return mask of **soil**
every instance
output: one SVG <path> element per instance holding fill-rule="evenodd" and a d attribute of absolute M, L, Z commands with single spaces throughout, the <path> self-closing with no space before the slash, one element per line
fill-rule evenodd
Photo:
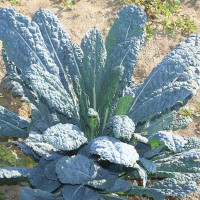
<path fill-rule="evenodd" d="M 72 10 L 67 10 L 61 0 L 22 0 L 20 4 L 11 4 L 10 1 L 0 0 L 0 7 L 13 7 L 18 11 L 23 14 L 31 17 L 38 8 L 43 8 L 48 9 L 56 15 L 61 23 L 67 30 L 73 41 L 80 45 L 81 40 L 89 29 L 95 27 L 100 30 L 105 38 L 107 34 L 111 24 L 114 19 L 116 14 L 122 6 L 121 4 L 112 2 L 108 0 L 81 0 L 74 5 Z M 140 52 L 139 57 L 134 76 L 137 83 L 142 82 L 152 70 L 174 46 L 184 40 L 185 36 L 178 34 L 174 36 L 169 36 L 161 32 L 146 42 L 145 43 Z M 0 100 L 0 104 L 13 111 L 25 118 L 29 118 L 30 114 L 30 110 L 28 106 L 22 102 L 21 102 L 19 98 L 13 98 L 10 92 L 6 91 L 0 85 L 0 92 L 3 96 Z M 200 0 L 182 0 L 183 3 L 180 15 L 189 14 L 192 19 L 194 19 L 197 25 L 197 33 L 200 33 Z M 200 138 L 200 117 L 196 117 L 189 126 L 189 127 L 175 133 L 186 136 L 194 136 Z M 18 200 L 21 187 L 16 185 L 8 186 L 4 185 L 0 187 L 5 191 L 9 200 Z M 198 104 L 200 101 L 200 90 L 197 93 L 187 105 L 192 112 L 196 113 L 200 113 L 200 105 Z M 200 200 L 200 193 L 187 196 L 184 200 Z M 1 59 L 0 62 L 0 80 L 5 74 L 5 68 Z M 131 199 L 138 199 L 137 196 Z M 169 198 L 172 200 L 178 198 Z"/>

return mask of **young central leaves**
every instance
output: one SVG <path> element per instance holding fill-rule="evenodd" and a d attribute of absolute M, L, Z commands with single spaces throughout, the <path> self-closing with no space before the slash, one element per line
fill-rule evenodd
<path fill-rule="evenodd" d="M 106 53 L 105 48 L 102 37 L 99 31 L 95 29 L 93 29 L 88 33 L 82 41 L 81 46 L 82 49 L 84 54 L 83 61 L 83 66 L 85 66 L 80 69 L 82 76 L 85 90 L 90 100 L 90 107 L 94 109 L 96 111 L 98 111 L 100 103 L 102 100 L 101 88 L 103 83 L 102 79 L 104 75 L 104 68 L 106 57 Z"/>

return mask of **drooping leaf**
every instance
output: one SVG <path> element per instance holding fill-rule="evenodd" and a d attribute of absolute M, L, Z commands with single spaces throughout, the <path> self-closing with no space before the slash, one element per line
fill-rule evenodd
<path fill-rule="evenodd" d="M 185 151 L 191 150 L 194 149 L 200 149 L 200 139 L 196 138 L 188 137 L 184 137 L 184 140 L 187 142 L 183 148 L 182 147 L 182 152 Z"/>
<path fill-rule="evenodd" d="M 149 159 L 147 158 L 151 158 L 156 155 L 160 153 L 159 152 L 163 149 L 164 145 L 159 145 L 161 146 L 156 147 L 158 148 L 152 149 L 148 151 L 143 154 L 143 157 Z"/>
<path fill-rule="evenodd" d="M 39 155 L 36 154 L 33 149 L 32 149 L 25 144 L 21 142 L 15 141 L 14 141 L 11 143 L 19 147 L 23 152 L 24 153 L 30 157 L 34 159 L 39 160 L 40 159 Z"/>
<path fill-rule="evenodd" d="M 188 194 L 196 192 L 198 189 L 195 182 L 191 181 L 190 182 L 180 183 L 174 179 L 166 179 L 156 183 L 153 185 L 146 188 L 135 186 L 129 191 L 127 193 L 131 195 L 138 195 L 142 197 L 142 195 L 145 195 L 149 197 L 153 197 L 154 199 L 155 200 L 162 200 L 167 197 L 170 196 L 176 196 L 180 198 L 182 198 Z"/>
<path fill-rule="evenodd" d="M 109 186 L 106 190 L 106 192 L 111 193 L 126 192 L 131 189 L 132 185 L 132 183 L 119 178 L 115 180 L 114 184 L 110 187 Z"/>
<path fill-rule="evenodd" d="M 105 195 L 101 194 L 100 196 L 104 199 L 102 200 L 127 200 L 127 198 L 124 198 L 114 194 L 110 195 Z"/>
<path fill-rule="evenodd" d="M 65 185 L 62 189 L 62 194 L 65 200 L 81 200 L 79 199 L 86 200 L 99 200 L 100 197 L 97 191 L 91 189 L 87 187 L 81 185 L 75 186 L 69 185 Z"/>
<path fill-rule="evenodd" d="M 50 162 L 43 159 L 41 159 L 38 165 L 39 166 L 34 167 L 34 169 L 30 175 L 29 178 L 30 183 L 38 189 L 49 192 L 52 192 L 58 188 L 61 184 L 58 180 L 52 180 L 46 177 L 45 174 L 45 168 L 49 163 Z"/>
<path fill-rule="evenodd" d="M 82 145 L 87 142 L 87 138 L 85 137 L 83 132 L 75 125 L 71 124 L 58 124 L 49 128 L 43 133 L 43 137 L 46 142 L 51 145 L 57 149 L 65 151 L 69 151 L 77 149 Z"/>
<path fill-rule="evenodd" d="M 150 140 L 157 140 L 159 141 L 166 146 L 172 151 L 176 153 L 179 152 L 181 152 L 181 150 L 185 145 L 187 143 L 182 136 L 176 135 L 172 133 L 164 131 L 159 131 L 159 132 L 155 134 L 151 137 L 150 136 Z"/>
<path fill-rule="evenodd" d="M 144 121 L 150 118 L 154 115 L 160 113 L 166 113 L 179 108 L 185 104 L 192 96 L 199 87 L 200 83 L 199 76 L 200 72 L 199 68 L 200 66 L 199 59 L 200 55 L 199 51 L 200 47 L 200 35 L 192 35 L 186 39 L 186 40 L 175 47 L 174 50 L 169 53 L 158 66 L 154 68 L 154 69 L 144 83 L 135 89 L 135 97 L 132 105 L 128 114 L 129 116 L 136 124 L 140 121 Z"/>
<path fill-rule="evenodd" d="M 117 104 L 117 106 L 115 110 L 114 115 L 126 115 L 128 110 L 129 110 L 129 109 L 134 98 L 131 96 L 124 96 L 120 98 Z"/>
<path fill-rule="evenodd" d="M 25 188 L 24 187 L 21 191 L 20 196 L 20 200 L 64 200 L 61 196 L 57 195 L 55 195 L 51 193 L 37 189 Z"/>
<path fill-rule="evenodd" d="M 70 157 L 66 156 L 59 159 L 56 165 L 56 172 L 60 181 L 63 183 L 68 184 L 83 184 L 91 180 L 92 180 L 92 176 L 94 175 L 95 171 L 94 163 L 88 158 L 82 155 L 77 154 L 79 155 Z M 69 172 L 70 170 L 70 174 Z"/>
<path fill-rule="evenodd" d="M 17 167 L 12 167 L 8 168 L 0 168 L 0 178 L 14 178 L 23 177 L 27 177 L 32 171 L 33 170 L 29 168 Z"/>
<path fill-rule="evenodd" d="M 172 122 L 169 126 L 168 128 L 171 130 L 175 131 L 186 128 L 192 121 L 192 119 L 190 119 L 190 118 L 186 116 L 180 115 L 181 116 L 177 116 Z"/>
<path fill-rule="evenodd" d="M 45 143 L 41 134 L 38 134 L 34 132 L 31 132 L 29 135 L 29 136 L 24 142 L 26 145 L 41 157 L 45 158 L 47 160 L 53 160 L 58 158 L 62 156 L 56 151 L 59 151 L 52 146 L 52 145 Z"/>
<path fill-rule="evenodd" d="M 106 190 L 108 188 L 113 186 L 115 182 L 115 179 L 111 178 L 113 179 L 107 179 L 93 180 L 88 182 L 87 185 L 93 188 L 101 190 Z"/>
<path fill-rule="evenodd" d="M 145 170 L 139 165 L 136 163 L 134 166 L 135 169 L 137 169 L 133 171 L 134 176 L 138 177 L 136 178 L 138 179 L 142 179 L 143 183 L 143 187 L 146 187 L 147 179 L 147 174 Z"/>
<path fill-rule="evenodd" d="M 140 162 L 141 162 L 145 169 L 147 169 L 147 171 L 151 173 L 155 173 L 156 171 L 156 166 L 154 162 L 153 164 L 153 162 L 148 160 L 144 158 L 140 158 Z"/>
<path fill-rule="evenodd" d="M 15 113 L 12 112 L 1 106 L 0 107 L 0 135 L 2 136 L 17 137 L 22 138 L 26 138 L 28 135 L 28 130 L 30 123 L 30 122 L 20 117 Z"/>
<path fill-rule="evenodd" d="M 103 159 L 109 160 L 109 161 L 117 164 L 121 164 L 129 167 L 133 167 L 137 160 L 139 160 L 139 156 L 134 146 L 124 143 L 112 137 L 105 136 L 101 136 L 96 138 L 91 142 L 90 149 L 91 154 L 96 154 L 100 156 Z"/>
<path fill-rule="evenodd" d="M 44 169 L 44 173 L 47 178 L 51 180 L 56 180 L 54 181 L 58 180 L 57 176 L 56 171 L 55 172 L 57 160 L 52 160 L 54 161 L 51 161 L 45 165 Z"/>
<path fill-rule="evenodd" d="M 198 149 L 192 149 L 194 150 L 185 151 L 181 153 L 175 154 L 175 155 L 154 161 L 157 167 L 156 176 L 157 177 L 175 178 L 176 179 L 182 181 L 200 181 L 200 170 L 199 165 L 200 167 L 200 160 L 199 162 L 200 156 L 200 150 Z"/>

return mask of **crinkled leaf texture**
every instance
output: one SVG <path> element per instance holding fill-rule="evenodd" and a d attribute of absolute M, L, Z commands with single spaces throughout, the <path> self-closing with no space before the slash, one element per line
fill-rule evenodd
<path fill-rule="evenodd" d="M 29 137 L 24 141 L 25 145 L 29 147 L 32 150 L 40 157 L 42 157 L 48 160 L 53 160 L 57 158 L 60 158 L 61 156 L 58 152 L 58 150 L 51 145 L 46 143 L 45 142 L 41 134 L 39 134 L 35 132 L 31 132 L 29 135 Z"/>
<path fill-rule="evenodd" d="M 11 167 L 9 168 L 0 168 L 0 178 L 12 178 L 25 177 L 29 176 L 32 171 L 33 170 L 29 168 Z"/>
<path fill-rule="evenodd" d="M 25 188 L 23 188 L 20 194 L 20 200 L 65 200 L 61 197 L 63 196 L 54 195 L 51 193 L 37 189 Z"/>
<path fill-rule="evenodd" d="M 172 133 L 164 131 L 159 131 L 159 132 L 155 134 L 151 137 L 148 139 L 153 140 L 157 140 L 161 142 L 166 146 L 172 151 L 176 153 L 181 152 L 183 147 L 184 147 L 187 142 L 182 136 L 176 135 Z"/>
<path fill-rule="evenodd" d="M 158 66 L 154 68 L 154 69 L 144 83 L 135 89 L 134 88 L 135 98 L 131 107 L 128 114 L 129 116 L 136 124 L 140 121 L 144 121 L 150 118 L 155 114 L 168 112 L 174 109 L 177 109 L 184 105 L 189 100 L 199 87 L 200 83 L 199 77 L 200 73 L 200 35 L 192 35 L 186 39 L 186 40 L 175 47 L 174 50 L 169 53 Z"/>
<path fill-rule="evenodd" d="M 36 153 L 35 153 L 33 149 L 31 149 L 25 144 L 21 142 L 15 141 L 14 141 L 11 143 L 19 147 L 23 152 L 24 153 L 28 156 L 34 159 L 35 160 L 39 160 L 40 158 L 40 156 Z"/>
<path fill-rule="evenodd" d="M 99 155 L 102 159 L 105 159 L 109 161 L 117 164 L 121 164 L 129 167 L 133 167 L 137 160 L 139 160 L 139 156 L 134 146 L 124 143 L 112 137 L 104 136 L 100 137 L 98 137 L 93 140 L 90 145 L 90 150 L 91 154 L 95 154 Z"/>
<path fill-rule="evenodd" d="M 110 77 L 113 75 L 112 70 L 118 66 L 121 70 L 120 79 L 114 87 L 108 84 L 103 85 L 102 90 L 103 91 L 108 88 L 116 88 L 113 95 L 111 96 L 112 98 L 107 98 L 113 103 L 106 103 L 110 106 L 108 108 L 110 111 L 110 116 L 114 115 L 117 104 L 118 99 L 122 96 L 124 90 L 127 84 L 131 84 L 129 83 L 132 82 L 132 77 L 135 65 L 136 65 L 139 50 L 143 44 L 144 40 L 143 26 L 145 25 L 146 19 L 146 15 L 144 11 L 140 8 L 132 4 L 131 6 L 126 6 L 117 14 L 116 19 L 107 36 L 105 45 L 106 45 L 107 56 L 106 67 L 106 73 L 109 74 L 105 82 L 110 82 Z M 104 112 L 107 110 L 105 108 Z M 112 101 L 113 96 L 114 98 Z"/>
<path fill-rule="evenodd" d="M 75 108 L 73 104 L 73 100 L 71 99 L 69 94 L 67 93 L 60 80 L 59 77 L 56 76 L 43 69 L 40 65 L 31 65 L 24 73 L 23 80 L 24 80 L 26 84 L 30 85 L 32 90 L 34 91 L 38 98 L 46 104 L 50 109 L 54 110 L 59 113 L 64 115 L 68 118 L 75 118 L 76 116 L 76 112 Z"/>
<path fill-rule="evenodd" d="M 108 68 L 112 68 L 118 66 L 123 66 L 126 68 L 123 72 L 122 79 L 119 85 L 117 95 L 121 93 L 127 84 L 132 81 L 132 76 L 135 65 L 137 61 L 138 52 L 143 44 L 144 40 L 143 29 L 142 29 L 146 22 L 146 15 L 144 11 L 140 8 L 132 4 L 131 6 L 126 6 L 118 13 L 113 25 L 110 30 L 106 39 L 107 60 L 106 64 Z"/>
<path fill-rule="evenodd" d="M 76 126 L 72 124 L 58 124 L 49 128 L 43 133 L 43 137 L 46 142 L 51 145 L 57 149 L 65 151 L 69 151 L 77 149 L 82 145 L 87 142 L 87 138 L 85 137 L 83 132 Z"/>
<path fill-rule="evenodd" d="M 195 182 L 192 181 L 183 183 L 179 183 L 177 180 L 173 179 L 166 179 L 162 181 L 160 181 L 158 182 L 153 185 L 146 188 L 135 186 L 127 193 L 133 195 L 138 195 L 142 197 L 142 195 L 146 195 L 155 199 L 153 200 L 161 200 L 169 196 L 176 196 L 180 198 L 182 198 L 188 194 L 196 192 L 198 189 Z"/>
<path fill-rule="evenodd" d="M 67 123 L 68 122 L 78 124 L 78 116 L 75 104 L 75 95 L 69 88 L 70 83 L 65 80 L 70 79 L 66 76 L 64 77 L 65 81 L 63 83 L 63 73 L 60 66 L 58 64 L 58 60 L 55 59 L 56 55 L 55 51 L 52 53 L 47 43 L 46 37 L 41 33 L 40 28 L 36 23 L 31 21 L 23 15 L 19 14 L 13 9 L 8 9 L 1 9 L 0 16 L 1 20 L 0 24 L 1 28 L 0 34 L 0 38 L 3 42 L 6 55 L 8 55 L 9 59 L 15 66 L 8 66 L 9 70 L 8 73 L 13 73 L 14 80 L 21 84 L 26 95 L 31 102 L 31 103 L 35 105 L 45 119 L 48 127 L 59 122 Z M 58 38 L 61 39 L 62 34 L 59 34 Z M 11 69 L 16 68 L 15 71 Z"/>
<path fill-rule="evenodd" d="M 128 116 L 124 115 L 117 115 L 113 117 L 112 117 L 106 125 L 105 130 L 105 134 L 110 135 L 118 139 L 120 139 L 128 141 L 130 140 L 135 130 L 135 125 L 134 123 Z"/>
<path fill-rule="evenodd" d="M 18 74 L 15 64 L 11 62 L 6 54 L 4 47 L 2 47 L 2 55 L 4 63 L 6 68 L 7 74 L 2 78 L 1 83 L 4 89 L 9 90 L 11 90 L 14 97 L 18 96 L 20 97 L 24 97 L 24 91 L 22 85 L 20 83 L 19 76 L 19 72 Z"/>
<path fill-rule="evenodd" d="M 62 194 L 65 200 L 81 200 L 79 199 L 84 200 L 99 200 L 99 196 L 100 197 L 98 192 L 87 187 L 85 187 L 81 185 L 76 186 L 70 185 L 65 185 L 62 189 Z"/>
<path fill-rule="evenodd" d="M 192 138 L 191 136 L 191 138 L 187 137 L 183 138 L 187 141 L 186 145 L 182 148 L 182 151 L 186 151 L 194 149 L 200 149 L 200 139 L 196 138 Z"/>
<path fill-rule="evenodd" d="M 155 177 L 159 177 L 174 178 L 177 180 L 184 181 L 200 181 L 200 160 L 199 162 L 200 156 L 200 149 L 194 149 L 186 151 L 174 155 L 167 158 L 160 159 L 156 161 L 154 161 L 156 165 L 157 169 Z"/>
<path fill-rule="evenodd" d="M 22 138 L 26 138 L 28 135 L 28 130 L 30 123 L 30 122 L 20 117 L 15 113 L 12 112 L 1 106 L 0 107 L 0 135 L 2 136 L 6 136 Z"/>

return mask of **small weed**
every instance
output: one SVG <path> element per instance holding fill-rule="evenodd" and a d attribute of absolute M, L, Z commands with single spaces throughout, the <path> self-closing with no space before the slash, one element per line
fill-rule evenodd
<path fill-rule="evenodd" d="M 25 167 L 31 168 L 32 167 L 35 165 L 35 162 L 29 157 L 20 158 L 15 151 L 11 150 L 9 150 L 9 148 L 5 146 L 0 146 L 0 163 L 1 167 L 3 167 L 7 165 L 8 166 Z"/>
<path fill-rule="evenodd" d="M 199 109 L 200 107 L 200 102 L 197 102 L 196 105 Z"/>
<path fill-rule="evenodd" d="M 162 18 L 164 19 L 162 20 L 164 29 L 165 30 L 172 34 L 179 33 L 181 33 L 183 35 L 189 35 L 191 33 L 195 32 L 197 28 L 196 24 L 190 17 L 190 16 L 185 15 L 187 16 L 184 16 L 180 18 L 174 20 L 170 20 L 166 18 Z"/>
<path fill-rule="evenodd" d="M 1 188 L 0 190 L 0 200 L 6 200 L 7 198 L 5 193 Z"/>
<path fill-rule="evenodd" d="M 3 98 L 4 96 L 1 92 L 0 94 L 0 98 Z"/>
<path fill-rule="evenodd" d="M 175 34 L 179 33 L 183 35 L 188 35 L 195 32 L 197 28 L 195 21 L 191 19 L 189 15 L 180 16 L 179 14 L 181 7 L 181 2 L 178 0 L 118 0 L 119 3 L 125 4 L 129 4 L 133 3 L 143 8 L 147 14 L 148 20 L 147 24 L 144 28 L 147 34 L 147 38 L 151 38 L 155 33 L 158 29 L 165 32 L 169 34 Z"/>
<path fill-rule="evenodd" d="M 59 2 L 63 3 L 67 9 L 71 10 L 73 5 L 79 1 L 81 0 L 59 0 Z"/>
<path fill-rule="evenodd" d="M 186 107 L 180 110 L 180 111 L 182 115 L 188 117 L 190 119 L 197 118 L 195 117 L 200 117 L 200 113 L 194 111 L 190 108 L 188 107 Z"/>

